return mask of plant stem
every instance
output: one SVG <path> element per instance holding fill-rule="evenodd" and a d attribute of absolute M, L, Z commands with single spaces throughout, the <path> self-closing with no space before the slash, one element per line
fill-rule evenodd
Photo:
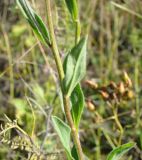
<path fill-rule="evenodd" d="M 118 145 L 121 145 L 122 138 L 124 130 L 123 132 L 123 128 L 120 122 L 118 117 L 117 108 L 113 108 L 114 119 L 120 131 L 120 136 L 118 141 Z"/>
<path fill-rule="evenodd" d="M 77 148 L 76 147 L 78 154 L 80 160 L 83 160 L 83 153 L 82 149 L 78 135 L 78 132 L 74 126 L 72 126 L 72 132 L 77 132 L 75 139 L 75 144 Z M 75 44 L 76 46 L 79 41 L 80 40 L 81 28 L 79 17 L 79 13 L 77 19 L 75 22 Z M 68 97 L 65 98 L 68 99 Z M 72 125 L 71 123 L 70 125 Z"/>
<path fill-rule="evenodd" d="M 81 31 L 80 23 L 79 19 L 75 21 L 75 44 L 77 44 L 78 43 L 80 39 L 80 35 Z"/>
<path fill-rule="evenodd" d="M 69 97 L 65 96 L 64 97 L 64 106 L 66 107 L 64 107 L 66 115 L 69 125 L 71 128 L 73 138 L 77 151 L 79 159 L 79 160 L 83 160 L 83 154 L 82 149 L 79 138 L 78 134 L 73 121 L 72 118 L 72 117 L 70 113 L 70 103 L 69 105 L 70 102 Z"/>
<path fill-rule="evenodd" d="M 61 80 L 62 81 L 64 77 L 64 73 L 61 60 L 60 55 L 58 49 L 58 47 L 56 41 L 54 30 L 53 24 L 51 11 L 51 7 L 50 0 L 44 0 L 46 1 L 47 11 L 48 20 L 49 30 L 51 41 L 51 48 L 53 52 L 54 57 L 56 64 L 59 76 L 60 82 L 61 84 Z"/>
<path fill-rule="evenodd" d="M 59 76 L 61 88 L 63 96 L 64 108 L 65 114 L 70 127 L 72 132 L 72 136 L 74 143 L 76 147 L 79 158 L 79 160 L 83 160 L 83 155 L 81 146 L 77 130 L 76 129 L 71 115 L 70 108 L 70 98 L 65 95 L 62 88 L 62 81 L 64 77 L 64 73 L 62 64 L 60 56 L 58 49 L 54 32 L 53 22 L 52 20 L 51 7 L 50 0 L 46 0 L 47 12 L 48 20 L 49 30 L 51 41 L 51 49 L 52 49 L 56 64 Z M 78 28 L 77 31 L 78 33 Z"/>

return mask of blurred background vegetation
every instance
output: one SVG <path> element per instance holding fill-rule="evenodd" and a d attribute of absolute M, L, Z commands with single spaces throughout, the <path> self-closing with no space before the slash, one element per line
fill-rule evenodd
<path fill-rule="evenodd" d="M 115 147 L 121 144 L 131 141 L 135 141 L 138 145 L 123 159 L 132 160 L 142 160 L 142 27 L 142 0 L 114 0 L 112 1 L 126 7 L 129 11 L 121 9 L 112 4 L 110 0 L 79 0 L 81 24 L 82 26 L 82 35 L 88 34 L 88 43 L 87 72 L 86 76 L 82 82 L 83 89 L 86 99 L 86 103 L 80 127 L 80 137 L 84 152 L 91 160 L 105 160 L 108 153 Z M 63 150 L 58 137 L 54 131 L 50 119 L 51 114 L 55 114 L 63 118 L 61 110 L 61 104 L 59 94 L 59 88 L 56 70 L 51 51 L 47 48 L 40 44 L 34 35 L 31 29 L 17 8 L 15 0 L 0 0 L 0 122 L 1 126 L 0 137 L 0 160 L 39 159 L 65 159 Z M 74 28 L 64 2 L 64 0 L 55 0 L 51 2 L 54 20 L 54 25 L 61 56 L 64 58 L 69 49 L 73 46 L 74 40 Z M 45 0 L 30 0 L 32 5 L 43 18 L 46 24 L 47 20 L 45 5 Z M 114 88 L 122 92 L 121 97 Z M 100 87 L 98 92 L 94 86 Z M 7 132 L 3 132 L 6 128 Z"/>

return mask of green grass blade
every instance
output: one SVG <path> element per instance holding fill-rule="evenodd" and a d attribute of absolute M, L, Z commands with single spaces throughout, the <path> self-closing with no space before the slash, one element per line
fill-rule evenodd
<path fill-rule="evenodd" d="M 112 1 L 111 0 L 111 4 L 118 8 L 131 14 L 141 19 L 142 19 L 142 15 L 138 13 L 137 13 L 130 9 L 124 6 L 119 4 Z"/>

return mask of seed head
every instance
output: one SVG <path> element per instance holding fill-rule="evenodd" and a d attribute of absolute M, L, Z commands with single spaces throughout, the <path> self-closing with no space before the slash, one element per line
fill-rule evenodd
<path fill-rule="evenodd" d="M 128 87 L 132 87 L 132 82 L 130 78 L 127 73 L 127 72 L 124 71 L 124 79 Z"/>
<path fill-rule="evenodd" d="M 94 111 L 95 110 L 95 106 L 91 101 L 87 101 L 87 107 L 90 111 Z"/>
<path fill-rule="evenodd" d="M 107 92 L 101 91 L 100 90 L 101 95 L 105 101 L 106 100 L 109 98 L 109 94 Z"/>
<path fill-rule="evenodd" d="M 93 89 L 97 89 L 98 88 L 98 84 L 89 80 L 85 81 L 86 84 Z"/>
<path fill-rule="evenodd" d="M 118 86 L 118 90 L 122 95 L 125 91 L 125 87 L 123 82 L 120 82 Z"/>

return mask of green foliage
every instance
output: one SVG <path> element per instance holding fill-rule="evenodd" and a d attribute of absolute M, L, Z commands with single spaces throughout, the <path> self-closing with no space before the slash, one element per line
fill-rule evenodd
<path fill-rule="evenodd" d="M 123 69 L 131 73 L 132 81 L 135 82 L 134 86 L 136 95 L 134 100 L 124 104 L 119 103 L 118 111 L 114 116 L 110 106 L 108 108 L 106 103 L 96 94 L 96 89 L 93 90 L 88 88 L 84 85 L 86 99 L 84 96 L 81 88 L 79 84 L 85 73 L 86 40 L 82 39 L 71 51 L 66 57 L 64 63 L 65 78 L 62 84 L 65 92 L 60 95 L 62 102 L 64 93 L 68 95 L 68 99 L 70 99 L 69 107 L 76 130 L 79 131 L 80 121 L 84 106 L 84 99 L 90 100 L 94 108 L 87 106 L 81 126 L 87 132 L 83 132 L 83 139 L 84 143 L 83 148 L 84 153 L 91 159 L 103 160 L 106 159 L 107 149 L 128 140 L 132 138 L 138 140 L 138 148 L 142 149 L 142 133 L 140 129 L 141 125 L 140 117 L 141 91 L 141 84 L 140 77 L 142 69 L 137 63 L 141 65 L 141 51 L 142 33 L 140 29 L 141 23 L 135 18 L 130 18 L 135 16 L 142 17 L 136 13 L 142 12 L 139 8 L 141 2 L 135 3 L 128 2 L 127 4 L 121 5 L 104 1 L 104 4 L 99 1 L 79 1 L 81 10 L 81 17 L 83 21 L 82 26 L 83 36 L 88 30 L 90 34 L 89 55 L 88 61 L 89 71 L 88 78 L 98 83 L 99 89 L 106 91 L 104 86 L 111 80 L 118 82 L 117 75 L 121 75 Z M 9 44 L 0 38 L 1 64 L 0 71 L 8 73 L 1 77 L 1 90 L 0 95 L 1 107 L 1 114 L 4 112 L 12 117 L 16 117 L 19 121 L 13 121 L 12 126 L 17 122 L 27 133 L 25 136 L 21 135 L 27 139 L 31 135 L 31 139 L 37 146 L 36 151 L 42 152 L 46 154 L 46 158 L 50 159 L 47 155 L 51 154 L 56 154 L 56 150 L 55 146 L 60 149 L 57 142 L 58 140 L 52 136 L 52 129 L 50 129 L 50 118 L 51 114 L 50 109 L 53 109 L 54 114 L 62 115 L 58 97 L 59 94 L 54 85 L 53 78 L 49 81 L 49 74 L 57 80 L 56 73 L 54 76 L 54 71 L 49 73 L 48 69 L 53 66 L 52 60 L 52 56 L 47 57 L 51 66 L 45 65 L 44 60 L 39 50 L 39 46 L 35 44 L 35 38 L 28 30 L 25 24 L 17 18 L 17 20 L 7 25 L 5 30 L 1 37 L 6 33 Z M 60 52 L 66 52 L 74 39 L 78 40 L 80 36 L 79 19 L 77 0 L 65 0 L 69 13 L 70 14 L 66 14 L 63 1 L 55 0 L 53 9 L 53 13 L 56 17 L 57 22 L 55 28 Z M 30 6 L 27 0 L 16 0 L 27 20 L 37 36 L 52 49 L 51 40 L 51 35 L 42 20 Z M 77 149 L 70 138 L 71 134 L 71 128 L 63 121 L 53 115 L 52 119 L 54 127 L 58 134 L 67 154 L 68 159 L 80 160 Z M 114 149 L 108 156 L 108 160 L 117 160 L 123 157 L 126 152 L 134 146 L 134 143 L 128 143 Z M 9 70 L 13 67 L 14 99 L 9 99 L 9 78 Z M 11 155 L 17 155 L 17 158 L 13 157 L 10 159 L 24 159 L 19 148 L 15 151 L 10 150 Z M 0 159 L 5 159 L 9 154 L 6 147 L 3 156 L 2 150 L 6 146 L 2 146 L 0 152 Z M 19 80 L 19 73 L 24 80 L 33 85 L 25 88 Z M 125 157 L 128 159 L 139 159 L 141 155 L 133 153 Z M 13 54 L 11 57 L 14 64 L 8 64 L 9 55 L 6 54 L 10 49 Z M 12 131 L 11 139 L 14 140 L 16 135 L 20 133 L 17 127 L 15 132 Z M 117 98 L 112 92 L 111 86 L 107 91 L 112 95 L 110 99 Z M 32 150 L 24 151 L 24 156 L 34 152 Z M 43 4 L 37 2 L 37 8 L 44 8 Z M 57 154 L 55 159 L 66 159 Z M 118 115 L 118 122 L 111 119 Z M 22 55 L 18 64 L 15 57 L 20 57 Z M 29 105 L 23 96 L 26 95 L 29 101 Z M 45 130 L 51 133 L 44 137 Z M 10 125 L 6 122 L 5 129 L 7 130 Z M 123 120 L 122 131 L 119 126 Z M 134 6 L 135 11 L 128 9 Z M 38 159 L 36 155 L 30 159 Z M 37 145 L 43 143 L 43 148 Z M 74 26 L 76 30 L 76 35 L 74 35 Z M 11 104 L 15 106 L 15 108 L 8 105 Z M 127 129 L 123 133 L 123 127 Z M 46 125 L 45 118 L 47 118 L 47 127 Z M 3 123 L 3 119 L 1 115 L 1 122 Z M 41 88 L 42 84 L 46 89 Z M 36 84 L 32 82 L 33 78 Z M 48 84 L 44 85 L 46 80 Z M 123 88 L 116 86 L 121 90 Z M 124 11 L 128 13 L 124 15 Z M 30 145 L 34 148 L 34 144 Z M 129 16 L 130 13 L 134 16 Z M 8 16 L 3 15 L 3 18 Z M 33 134 L 30 133 L 32 129 Z M 14 44 L 16 39 L 16 45 Z M 5 85 L 3 86 L 3 80 Z M 119 101 L 119 98 L 115 100 Z M 94 121 L 96 125 L 94 127 Z M 71 22 L 71 17 L 73 22 Z"/>
<path fill-rule="evenodd" d="M 12 33 L 11 31 L 12 36 L 16 37 L 17 38 L 21 36 L 27 29 L 27 26 L 22 24 L 17 24 L 13 26 L 12 29 Z"/>
<path fill-rule="evenodd" d="M 107 160 L 118 160 L 127 152 L 135 146 L 135 143 L 131 142 L 130 143 L 124 144 L 116 148 L 112 151 L 110 153 L 107 158 Z"/>
<path fill-rule="evenodd" d="M 72 107 L 71 111 L 74 122 L 75 125 L 78 130 L 80 122 L 80 121 L 84 106 L 84 97 L 80 84 L 78 84 L 73 91 L 71 95 L 71 101 Z"/>
<path fill-rule="evenodd" d="M 21 124 L 22 123 L 21 116 L 22 118 L 23 114 L 24 116 L 28 108 L 28 104 L 27 103 L 24 99 L 16 98 L 14 99 L 13 99 L 10 101 L 12 105 L 13 104 L 15 106 L 16 110 L 16 117 L 19 121 L 20 119 Z"/>
<path fill-rule="evenodd" d="M 32 127 L 31 127 L 33 124 L 33 115 L 30 113 L 32 112 L 26 100 L 21 98 L 15 98 L 11 100 L 10 103 L 15 107 L 15 111 L 16 119 L 17 119 L 19 124 L 25 126 L 28 122 L 28 125 L 26 127 L 26 131 L 29 133 L 33 132 L 32 131 Z"/>
<path fill-rule="evenodd" d="M 141 29 L 132 28 L 131 33 L 128 38 L 129 38 L 129 40 L 131 44 L 133 47 L 133 49 L 139 50 L 142 49 L 142 44 L 141 46 L 142 42 L 142 33 Z"/>
<path fill-rule="evenodd" d="M 29 4 L 27 0 L 17 0 L 17 3 L 22 11 L 25 17 L 31 26 L 34 32 L 38 37 L 40 40 L 46 44 L 50 45 L 51 44 L 50 39 L 50 37 L 47 29 L 40 16 L 35 13 Z"/>
<path fill-rule="evenodd" d="M 74 21 L 78 19 L 78 11 L 77 0 L 65 0 L 66 2 L 66 4 L 71 15 L 73 20 Z"/>
<path fill-rule="evenodd" d="M 76 86 L 82 79 L 85 75 L 86 71 L 86 50 L 87 38 L 82 38 L 77 45 L 69 52 L 64 61 L 64 67 L 65 77 L 63 81 L 63 87 L 66 94 L 70 96 L 72 92 Z"/>
<path fill-rule="evenodd" d="M 36 100 L 36 102 L 40 104 L 42 106 L 46 105 L 47 101 L 45 95 L 45 93 L 43 89 L 38 83 L 34 83 L 32 86 L 32 91 Z"/>
<path fill-rule="evenodd" d="M 62 144 L 64 147 L 66 151 L 66 153 L 68 157 L 68 159 L 69 159 L 71 160 L 72 158 L 70 146 L 70 138 L 71 130 L 69 126 L 60 119 L 58 117 L 54 116 L 52 116 L 52 121 L 55 129 L 60 139 Z"/>
<path fill-rule="evenodd" d="M 72 155 L 75 160 L 79 160 L 79 159 L 76 148 L 74 145 L 71 151 Z"/>

